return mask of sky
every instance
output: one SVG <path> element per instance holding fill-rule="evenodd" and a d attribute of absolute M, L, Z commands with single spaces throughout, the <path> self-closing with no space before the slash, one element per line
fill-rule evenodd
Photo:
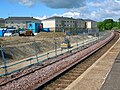
<path fill-rule="evenodd" d="M 85 19 L 90 19 L 98 21 L 103 21 L 105 19 L 111 19 L 118 20 L 119 17 L 120 19 L 120 0 L 1 0 L 0 3 L 0 18 L 6 18 L 10 16 L 27 17 L 33 17 L 39 19 L 43 19 L 54 16 L 60 16 L 69 17 Z"/>

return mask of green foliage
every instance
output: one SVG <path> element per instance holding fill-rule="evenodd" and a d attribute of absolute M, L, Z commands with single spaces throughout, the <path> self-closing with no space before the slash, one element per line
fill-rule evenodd
<path fill-rule="evenodd" d="M 100 30 L 109 30 L 114 29 L 115 30 L 120 29 L 120 17 L 118 20 L 118 22 L 117 22 L 112 19 L 106 19 L 102 22 L 98 22 L 97 25 L 97 26 L 99 29 Z"/>
<path fill-rule="evenodd" d="M 109 30 L 110 28 L 110 31 L 113 27 L 113 23 L 114 23 L 113 19 L 106 19 L 103 21 L 104 27 L 105 30 Z"/>
<path fill-rule="evenodd" d="M 106 23 L 105 28 L 106 30 L 110 30 L 114 27 L 112 27 L 112 23 Z"/>
<path fill-rule="evenodd" d="M 113 27 L 118 27 L 118 22 L 114 22 L 113 25 Z"/>
<path fill-rule="evenodd" d="M 99 22 L 98 21 L 97 26 L 99 30 L 103 30 L 104 27 L 103 22 Z"/>
<path fill-rule="evenodd" d="M 113 19 L 106 19 L 102 22 L 105 24 L 109 23 L 113 23 L 114 22 Z"/>
<path fill-rule="evenodd" d="M 118 30 L 120 28 L 116 27 L 111 28 L 114 30 Z"/>
<path fill-rule="evenodd" d="M 120 30 L 120 17 L 118 20 L 118 27 Z"/>

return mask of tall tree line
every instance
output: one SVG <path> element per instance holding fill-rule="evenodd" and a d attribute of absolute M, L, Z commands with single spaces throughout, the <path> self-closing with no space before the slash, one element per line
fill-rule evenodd
<path fill-rule="evenodd" d="M 106 19 L 102 22 L 98 22 L 97 25 L 97 26 L 99 29 L 100 30 L 107 30 L 116 29 L 120 29 L 120 19 L 119 17 L 118 21 L 114 21 L 113 19 Z"/>

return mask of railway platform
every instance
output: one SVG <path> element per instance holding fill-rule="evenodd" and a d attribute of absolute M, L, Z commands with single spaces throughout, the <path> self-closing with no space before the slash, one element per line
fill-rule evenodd
<path fill-rule="evenodd" d="M 104 55 L 100 58 L 89 68 L 79 77 L 64 90 L 120 90 L 120 38 Z"/>
<path fill-rule="evenodd" d="M 120 52 L 116 59 L 110 72 L 106 80 L 101 89 L 102 90 L 120 90 Z"/>

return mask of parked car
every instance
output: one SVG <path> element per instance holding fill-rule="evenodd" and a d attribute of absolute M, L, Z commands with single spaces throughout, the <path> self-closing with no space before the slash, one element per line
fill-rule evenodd
<path fill-rule="evenodd" d="M 18 30 L 12 29 L 7 29 L 5 33 L 4 32 L 4 37 L 9 36 L 18 36 L 19 35 Z"/>
<path fill-rule="evenodd" d="M 19 36 L 34 36 L 33 32 L 31 31 L 33 30 L 25 30 L 23 31 L 19 31 Z"/>

